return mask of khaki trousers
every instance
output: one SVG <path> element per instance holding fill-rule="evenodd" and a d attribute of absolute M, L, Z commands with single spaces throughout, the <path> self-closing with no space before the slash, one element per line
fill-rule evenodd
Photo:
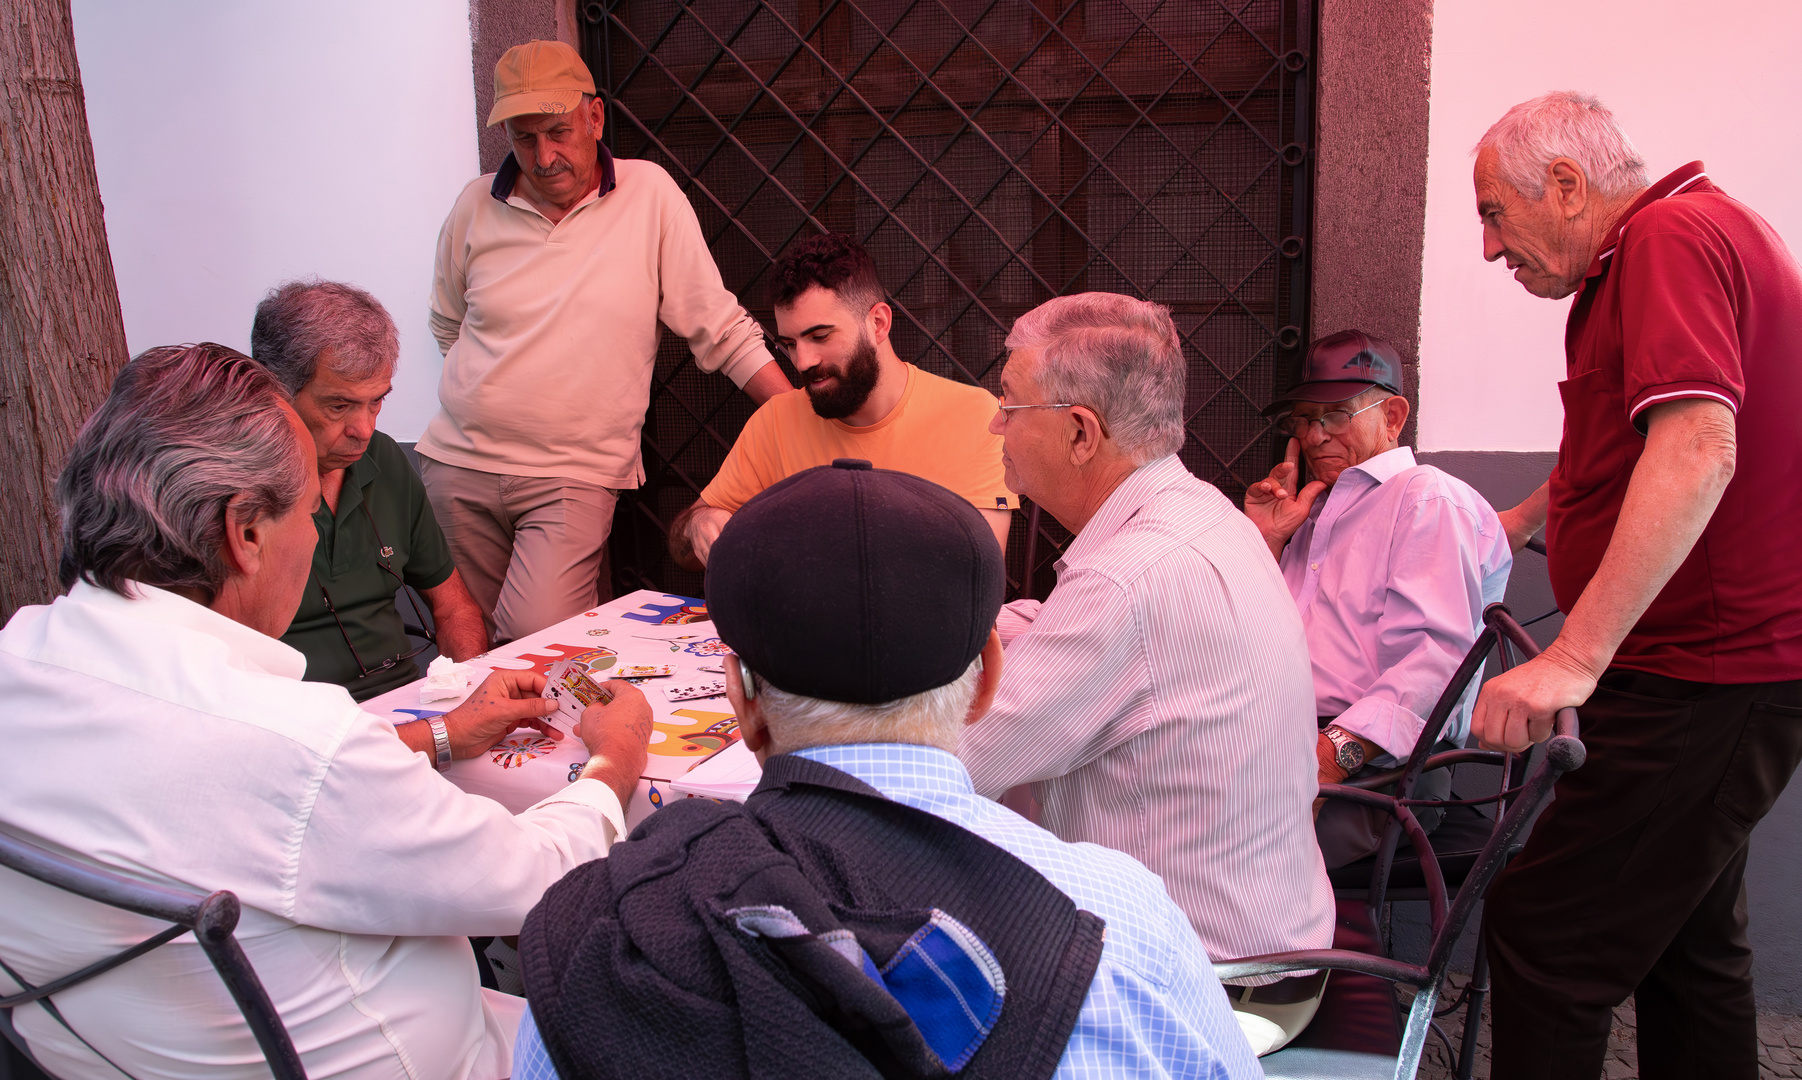
<path fill-rule="evenodd" d="M 572 479 L 529 477 L 476 471 L 420 457 L 420 471 L 432 507 L 464 582 L 487 617 L 491 641 L 503 642 L 522 637 L 591 608 L 601 599 L 599 573 L 618 497 L 614 490 Z"/>

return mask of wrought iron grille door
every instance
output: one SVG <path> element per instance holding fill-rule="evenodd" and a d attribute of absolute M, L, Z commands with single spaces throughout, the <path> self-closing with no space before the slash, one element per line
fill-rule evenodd
<path fill-rule="evenodd" d="M 872 251 L 895 310 L 893 343 L 900 357 L 937 374 L 996 389 L 1012 319 L 1051 296 L 1082 290 L 1117 291 L 1169 305 L 1184 339 L 1188 364 L 1186 466 L 1236 499 L 1273 464 L 1276 440 L 1259 413 L 1291 370 L 1306 339 L 1315 0 L 591 0 L 582 7 L 585 55 L 608 102 L 605 138 L 614 154 L 657 161 L 688 191 L 728 288 L 772 327 L 764 277 L 773 258 L 794 239 L 826 229 L 855 235 Z M 665 554 L 666 527 L 712 477 L 751 411 L 749 399 L 693 365 L 683 342 L 666 332 L 643 437 L 648 484 L 620 505 L 612 552 L 617 587 L 699 593 L 700 577 L 677 569 Z M 1052 565 L 1069 537 L 1048 514 L 1017 513 L 1008 558 L 1011 595 L 1043 596 L 1055 581 Z"/>

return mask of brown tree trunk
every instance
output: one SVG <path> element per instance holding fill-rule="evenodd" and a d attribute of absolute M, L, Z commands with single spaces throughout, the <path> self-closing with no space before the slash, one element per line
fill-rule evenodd
<path fill-rule="evenodd" d="M 0 22 L 0 622 L 22 605 L 46 603 L 60 592 L 56 571 L 61 542 L 53 488 L 79 426 L 104 398 L 128 355 L 76 57 L 69 0 L 7 0 Z"/>

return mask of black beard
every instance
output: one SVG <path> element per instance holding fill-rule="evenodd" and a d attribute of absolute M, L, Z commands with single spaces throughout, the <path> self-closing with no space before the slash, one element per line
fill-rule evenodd
<path fill-rule="evenodd" d="M 809 382 L 807 392 L 816 415 L 825 419 L 842 419 L 854 413 L 863 406 L 877 385 L 880 372 L 875 345 L 866 334 L 860 332 L 858 344 L 842 371 L 823 372 L 817 367 L 808 375 L 835 376 L 839 382 L 836 388 L 827 392 L 816 391 Z"/>

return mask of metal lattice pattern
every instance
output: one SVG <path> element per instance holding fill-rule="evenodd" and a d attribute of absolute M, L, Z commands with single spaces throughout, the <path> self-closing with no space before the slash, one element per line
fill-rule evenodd
<path fill-rule="evenodd" d="M 996 389 L 1009 325 L 1018 315 L 1052 296 L 1090 289 L 1125 293 L 1168 304 L 1184 337 L 1189 366 L 1185 465 L 1236 498 L 1268 469 L 1275 452 L 1270 426 L 1259 416 L 1305 340 L 1311 0 L 970 0 L 594 0 L 583 7 L 586 56 L 609 103 L 606 139 L 616 154 L 657 161 L 686 188 L 729 288 L 770 325 L 763 278 L 774 256 L 795 239 L 824 229 L 854 234 L 871 250 L 895 308 L 894 346 L 901 357 L 938 374 Z M 621 585 L 696 592 L 701 584 L 663 556 L 664 530 L 714 473 L 750 412 L 749 399 L 695 368 L 682 343 L 666 333 L 644 436 L 648 483 L 616 524 L 614 555 Z M 1036 511 L 1018 516 L 1010 546 L 1009 579 L 1016 594 L 1043 595 L 1068 534 Z"/>

